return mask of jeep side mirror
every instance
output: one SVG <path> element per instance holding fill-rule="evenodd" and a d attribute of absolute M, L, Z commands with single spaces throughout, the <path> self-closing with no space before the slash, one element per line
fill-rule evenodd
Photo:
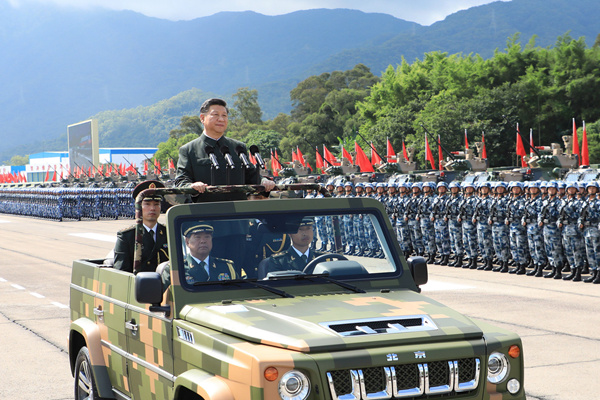
<path fill-rule="evenodd" d="M 160 274 L 153 272 L 139 272 L 135 278 L 135 285 L 134 289 L 136 301 L 143 304 L 151 304 L 150 311 L 155 312 L 163 312 L 168 316 L 170 312 L 170 306 L 161 306 L 163 295 L 163 286 Z"/>
<path fill-rule="evenodd" d="M 425 258 L 418 256 L 414 257 L 409 257 L 407 261 L 409 266 L 410 271 L 414 281 L 417 286 L 423 285 L 428 282 L 428 275 L 427 264 Z"/>

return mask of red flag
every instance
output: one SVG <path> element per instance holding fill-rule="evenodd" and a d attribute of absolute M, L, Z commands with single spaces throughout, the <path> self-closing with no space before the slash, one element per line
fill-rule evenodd
<path fill-rule="evenodd" d="M 350 164 L 354 164 L 352 157 L 348 151 L 343 147 L 342 146 L 342 151 L 343 157 L 347 159 L 350 163 Z"/>
<path fill-rule="evenodd" d="M 308 161 L 305 162 L 305 167 L 307 167 L 312 174 L 312 172 L 313 170 Z"/>
<path fill-rule="evenodd" d="M 521 159 L 521 164 L 522 168 L 527 166 L 523 157 L 527 154 L 524 148 L 520 134 L 518 123 L 517 124 L 517 136 L 516 141 L 517 139 L 516 146 L 516 153 Z"/>
<path fill-rule="evenodd" d="M 168 168 L 171 169 L 175 169 L 174 160 L 171 158 L 169 158 L 168 164 Z"/>
<path fill-rule="evenodd" d="M 465 149 L 468 150 L 469 148 L 467 136 L 467 129 L 465 129 Z"/>
<path fill-rule="evenodd" d="M 154 162 L 155 169 L 154 173 L 155 175 L 159 175 L 161 170 L 161 167 L 160 162 L 157 157 Z"/>
<path fill-rule="evenodd" d="M 49 181 L 50 177 L 49 172 L 49 167 L 48 170 L 47 169 L 44 181 L 45 182 Z"/>
<path fill-rule="evenodd" d="M 370 143 L 371 149 L 371 164 L 373 165 L 382 164 L 382 160 L 381 158 L 375 149 L 373 144 L 372 142 Z"/>
<path fill-rule="evenodd" d="M 296 161 L 297 160 L 297 156 L 295 150 L 296 149 L 292 149 L 292 153 L 291 157 L 292 163 Z"/>
<path fill-rule="evenodd" d="M 249 159 L 249 160 L 252 164 L 256 165 L 257 163 L 256 158 L 250 153 L 249 155 L 248 153 Z"/>
<path fill-rule="evenodd" d="M 303 154 L 302 153 L 299 148 L 298 146 L 297 148 L 297 158 L 300 163 L 304 166 L 306 167 L 306 165 Z"/>
<path fill-rule="evenodd" d="M 487 159 L 487 155 L 485 143 L 485 139 L 484 132 L 482 132 L 482 147 L 481 158 L 483 159 Z"/>
<path fill-rule="evenodd" d="M 339 165 L 336 161 L 336 159 L 334 155 L 327 149 L 325 145 L 323 145 L 324 158 L 332 165 Z"/>
<path fill-rule="evenodd" d="M 397 162 L 397 161 L 395 158 L 396 154 L 388 137 L 387 142 L 387 147 L 386 158 L 388 163 Z"/>
<path fill-rule="evenodd" d="M 52 177 L 52 181 L 55 182 L 56 182 L 57 178 L 57 174 L 56 169 L 54 169 Z M 17 180 L 18 182 L 18 179 Z"/>
<path fill-rule="evenodd" d="M 144 160 L 143 172 L 145 176 L 146 175 L 148 174 L 148 164 L 147 160 Z"/>
<path fill-rule="evenodd" d="M 578 138 L 576 125 L 575 120 L 575 118 L 573 118 L 573 146 L 572 153 L 577 155 L 578 157 L 578 166 L 579 164 L 580 158 L 580 154 Z"/>
<path fill-rule="evenodd" d="M 374 172 L 373 166 L 360 146 L 355 141 L 355 145 L 356 161 L 360 169 L 360 172 Z"/>
<path fill-rule="evenodd" d="M 406 148 L 404 140 L 402 141 L 403 155 L 403 156 L 408 163 L 409 159 L 408 157 Z"/>
<path fill-rule="evenodd" d="M 443 155 L 442 151 L 440 135 L 438 133 L 438 153 L 439 169 L 440 171 L 443 170 L 443 164 L 442 166 L 443 160 Z"/>
<path fill-rule="evenodd" d="M 435 162 L 433 156 L 433 155 L 429 146 L 427 135 L 425 135 L 425 139 L 426 155 L 426 161 L 429 161 L 431 166 L 431 169 L 435 169 Z"/>
<path fill-rule="evenodd" d="M 583 134 L 582 138 L 581 157 L 581 165 L 589 166 L 589 157 L 588 148 L 587 135 L 586 130 L 585 121 L 583 121 Z"/>
<path fill-rule="evenodd" d="M 324 163 L 323 159 L 318 150 L 318 147 L 315 148 L 316 154 L 316 168 L 321 170 L 322 172 L 324 168 Z"/>

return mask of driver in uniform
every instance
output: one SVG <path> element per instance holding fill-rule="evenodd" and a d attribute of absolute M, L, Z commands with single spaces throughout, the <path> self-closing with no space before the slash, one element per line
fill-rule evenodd
<path fill-rule="evenodd" d="M 304 267 L 311 261 L 317 257 L 325 253 L 314 250 L 310 247 L 313 241 L 314 235 L 313 226 L 315 221 L 310 218 L 303 218 L 296 233 L 290 234 L 291 244 L 287 250 L 274 255 L 262 261 L 264 267 L 265 275 L 270 272 L 279 271 L 289 271 L 287 270 L 303 271 Z M 259 279 L 264 277 L 259 272 Z M 263 270 L 259 265 L 259 271 Z"/>

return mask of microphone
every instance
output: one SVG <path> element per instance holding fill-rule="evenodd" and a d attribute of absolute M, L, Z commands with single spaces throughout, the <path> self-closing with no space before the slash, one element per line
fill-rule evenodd
<path fill-rule="evenodd" d="M 248 159 L 246 152 L 246 151 L 243 146 L 239 145 L 237 146 L 236 147 L 236 152 L 241 160 L 245 168 L 249 168 L 253 167 L 253 166 Z"/>
<path fill-rule="evenodd" d="M 208 155 L 213 167 L 216 169 L 220 169 L 220 167 L 216 156 L 214 147 L 210 145 L 206 145 L 205 147 L 205 151 Z"/>
<path fill-rule="evenodd" d="M 260 168 L 265 169 L 265 164 L 261 156 L 258 148 L 256 145 L 252 145 L 251 147 L 250 145 L 250 150 L 251 154 L 255 157 Z"/>
<path fill-rule="evenodd" d="M 228 146 L 224 146 L 220 149 L 228 165 L 231 169 L 235 169 L 235 165 Z"/>

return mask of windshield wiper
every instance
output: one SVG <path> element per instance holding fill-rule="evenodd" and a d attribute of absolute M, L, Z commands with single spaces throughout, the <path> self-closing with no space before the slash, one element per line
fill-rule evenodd
<path fill-rule="evenodd" d="M 293 298 L 296 297 L 282 290 L 271 287 L 267 285 L 264 285 L 252 280 L 222 280 L 224 281 L 212 282 L 194 282 L 194 286 L 213 283 L 218 284 L 224 284 L 229 285 L 241 283 L 246 283 L 251 285 L 257 287 L 285 298 Z"/>
<path fill-rule="evenodd" d="M 348 290 L 353 291 L 356 293 L 366 293 L 365 291 L 355 286 L 329 277 L 328 272 L 323 274 L 312 274 L 308 275 L 304 274 L 298 274 L 287 276 L 270 277 L 270 280 L 291 279 L 301 280 L 306 279 L 316 278 L 320 278 L 324 280 L 329 283 L 332 283 L 337 285 Z"/>

